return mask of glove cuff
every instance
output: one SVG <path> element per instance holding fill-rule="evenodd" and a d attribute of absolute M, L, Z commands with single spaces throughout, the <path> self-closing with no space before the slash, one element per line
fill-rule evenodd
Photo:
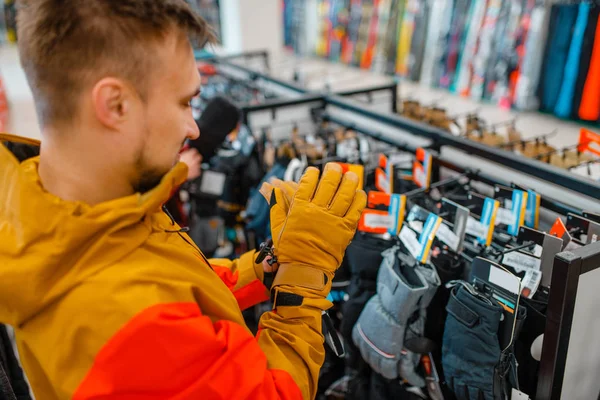
<path fill-rule="evenodd" d="M 332 278 L 326 272 L 321 269 L 309 265 L 287 264 L 281 264 L 278 269 L 277 273 L 273 282 L 272 288 L 276 288 L 278 286 L 283 286 L 300 287 L 314 291 L 325 296 L 331 291 Z"/>

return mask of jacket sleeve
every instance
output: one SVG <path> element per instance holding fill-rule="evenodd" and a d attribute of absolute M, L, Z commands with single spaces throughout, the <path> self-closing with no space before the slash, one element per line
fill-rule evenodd
<path fill-rule="evenodd" d="M 264 278 L 264 273 L 262 264 L 255 264 L 256 252 L 251 251 L 244 254 L 238 259 L 232 261 L 227 259 L 210 259 L 209 262 L 213 269 L 226 285 L 233 293 L 238 302 L 240 309 L 244 310 L 269 299 L 269 291 L 263 282 Z"/>
<path fill-rule="evenodd" d="M 311 304 L 309 300 L 304 306 L 282 307 L 276 312 L 267 312 L 261 320 L 261 332 L 256 340 L 245 327 L 226 320 L 213 321 L 209 316 L 203 314 L 195 302 L 162 304 L 150 307 L 134 317 L 112 337 L 96 356 L 92 367 L 74 394 L 74 400 L 95 399 L 113 400 L 157 399 L 287 399 L 312 399 L 316 396 L 317 377 L 324 358 L 323 340 L 320 330 L 321 304 Z"/>

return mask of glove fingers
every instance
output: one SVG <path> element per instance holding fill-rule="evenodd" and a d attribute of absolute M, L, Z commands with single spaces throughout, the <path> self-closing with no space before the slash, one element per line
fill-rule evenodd
<path fill-rule="evenodd" d="M 299 182 L 295 197 L 301 200 L 310 201 L 315 193 L 317 186 L 319 182 L 319 169 L 312 167 L 307 168 L 307 169 Z"/>
<path fill-rule="evenodd" d="M 347 220 L 355 226 L 360 219 L 361 215 L 367 204 L 367 197 L 366 193 L 362 190 L 355 191 L 355 196 L 349 209 L 345 216 Z"/>
<path fill-rule="evenodd" d="M 339 188 L 330 206 L 331 213 L 337 216 L 341 217 L 345 216 L 352 204 L 358 188 L 359 178 L 354 172 L 347 172 L 343 177 Z"/>
<path fill-rule="evenodd" d="M 314 204 L 321 207 L 327 207 L 332 201 L 342 180 L 343 173 L 340 165 L 336 163 L 328 163 L 325 167 L 322 177 L 320 181 L 315 195 L 313 201 Z"/>

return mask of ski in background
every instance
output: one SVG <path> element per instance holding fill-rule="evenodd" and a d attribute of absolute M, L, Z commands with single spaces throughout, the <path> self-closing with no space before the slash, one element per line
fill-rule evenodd
<path fill-rule="evenodd" d="M 362 12 L 362 0 L 351 0 L 349 8 L 349 19 L 347 33 L 342 52 L 342 62 L 349 65 L 353 64 L 354 53 L 356 52 L 356 46 L 358 41 Z"/>
<path fill-rule="evenodd" d="M 441 75 L 439 86 L 443 88 L 449 88 L 455 78 L 456 71 L 458 67 L 459 55 L 461 51 L 461 45 L 463 41 L 463 37 L 466 31 L 470 8 L 470 0 L 456 0 L 454 7 L 454 11 L 449 34 L 447 51 L 445 59 L 445 67 L 442 76 Z"/>
<path fill-rule="evenodd" d="M 508 23 L 505 36 L 502 41 L 500 52 L 501 56 L 496 67 L 496 82 L 492 99 L 493 102 L 499 104 L 501 108 L 510 108 L 511 103 L 509 95 L 509 79 L 510 75 L 517 65 L 517 59 L 514 53 L 515 44 L 519 33 L 521 17 L 527 0 L 513 0 L 511 3 L 510 14 L 508 18 Z"/>
<path fill-rule="evenodd" d="M 429 18 L 429 25 L 427 31 L 423 60 L 420 75 L 420 84 L 425 87 L 431 87 L 433 83 L 434 64 L 436 56 L 437 50 L 436 44 L 440 39 L 442 32 L 442 22 L 451 5 L 451 0 L 432 0 L 431 12 Z"/>
<path fill-rule="evenodd" d="M 479 102 L 483 97 L 485 78 L 486 68 L 491 57 L 491 48 L 497 21 L 502 5 L 502 0 L 490 0 L 480 35 L 480 39 L 478 51 L 474 58 L 473 65 L 473 75 L 471 81 L 471 90 L 470 97 Z"/>
<path fill-rule="evenodd" d="M 329 60 L 337 62 L 341 59 L 343 41 L 347 30 L 347 19 L 345 13 L 347 10 L 346 0 L 332 0 L 329 14 L 332 28 L 330 31 L 330 43 Z"/>
<path fill-rule="evenodd" d="M 364 69 L 370 69 L 372 64 L 377 45 L 378 33 L 378 8 L 380 0 L 373 0 L 372 14 L 368 30 L 368 36 L 367 45 L 361 61 L 360 67 Z"/>
<path fill-rule="evenodd" d="M 483 98 L 486 100 L 491 100 L 493 95 L 498 78 L 497 75 L 497 68 L 502 57 L 503 48 L 502 47 L 503 41 L 507 34 L 507 31 L 510 14 L 511 2 L 503 2 L 498 18 L 494 35 L 492 41 L 492 54 L 487 66 L 485 74 L 484 89 Z"/>
<path fill-rule="evenodd" d="M 415 19 L 419 6 L 419 0 L 408 0 L 405 9 L 399 38 L 397 59 L 396 64 L 396 74 L 399 76 L 404 77 L 408 76 L 409 70 L 408 68 L 411 49 L 412 38 L 415 27 Z"/>
<path fill-rule="evenodd" d="M 330 28 L 331 30 L 330 22 L 328 17 L 329 11 L 329 0 L 320 0 L 318 8 L 318 18 L 320 25 L 319 29 L 319 33 L 317 43 L 316 55 L 322 57 L 328 57 L 329 53 L 329 46 Z"/>
<path fill-rule="evenodd" d="M 363 57 L 366 52 L 368 46 L 369 36 L 369 31 L 371 24 L 371 18 L 373 14 L 373 4 L 371 0 L 367 1 L 363 0 L 361 10 L 361 19 L 358 31 L 358 38 L 355 51 L 353 57 L 354 58 L 353 65 L 360 67 L 362 63 Z"/>
<path fill-rule="evenodd" d="M 399 14 L 399 9 L 405 0 L 392 0 L 390 18 L 388 23 L 386 32 L 385 67 L 385 74 L 394 74 L 397 54 L 397 33 L 398 19 L 401 18 Z"/>
<path fill-rule="evenodd" d="M 514 103 L 516 96 L 516 88 L 522 69 L 525 53 L 525 49 L 528 32 L 530 28 L 532 13 L 536 3 L 536 0 L 527 0 L 524 12 L 521 18 L 519 32 L 517 35 L 515 51 L 517 56 L 517 67 L 509 74 L 509 103 L 503 105 L 509 109 Z"/>
<path fill-rule="evenodd" d="M 524 56 L 521 68 L 521 73 L 517 82 L 514 104 L 517 109 L 526 111 L 539 109 L 540 101 L 536 94 L 541 75 L 541 69 L 544 58 L 544 48 L 541 44 L 546 43 L 548 34 L 550 15 L 549 8 L 542 5 L 536 5 L 532 11 L 530 28 L 526 39 Z"/>
<path fill-rule="evenodd" d="M 441 25 L 440 34 L 437 41 L 434 43 L 435 55 L 433 65 L 432 81 L 436 88 L 438 84 L 445 68 L 446 53 L 448 46 L 448 42 L 452 19 L 454 14 L 454 10 L 453 1 L 449 1 L 446 5 L 446 10 L 441 21 Z"/>
<path fill-rule="evenodd" d="M 462 96 L 467 97 L 470 95 L 471 85 L 471 79 L 473 75 L 473 60 L 478 51 L 479 41 L 479 35 L 483 26 L 487 8 L 488 0 L 483 1 L 477 0 L 472 3 L 470 12 L 471 16 L 464 48 L 462 52 L 457 76 L 458 76 L 455 87 L 455 91 Z"/>
<path fill-rule="evenodd" d="M 372 70 L 379 73 L 386 73 L 386 62 L 387 64 L 386 56 L 388 45 L 388 41 L 390 38 L 386 37 L 392 11 L 391 7 L 392 7 L 393 0 L 380 0 L 378 13 L 379 17 L 378 30 L 378 35 L 375 55 L 372 66 Z"/>
<path fill-rule="evenodd" d="M 430 0 L 422 0 L 417 3 L 419 7 L 415 17 L 415 27 L 412 38 L 411 45 L 411 51 L 409 56 L 408 69 L 408 78 L 413 81 L 419 81 L 425 49 L 425 44 L 428 28 L 428 22 L 430 10 Z"/>

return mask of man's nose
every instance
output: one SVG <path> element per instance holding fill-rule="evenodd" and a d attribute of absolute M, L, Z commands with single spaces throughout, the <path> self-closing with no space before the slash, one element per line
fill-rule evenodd
<path fill-rule="evenodd" d="M 191 140 L 193 140 L 198 139 L 200 135 L 200 131 L 198 126 L 195 121 L 192 121 L 192 122 L 188 130 L 188 132 L 186 137 Z"/>

